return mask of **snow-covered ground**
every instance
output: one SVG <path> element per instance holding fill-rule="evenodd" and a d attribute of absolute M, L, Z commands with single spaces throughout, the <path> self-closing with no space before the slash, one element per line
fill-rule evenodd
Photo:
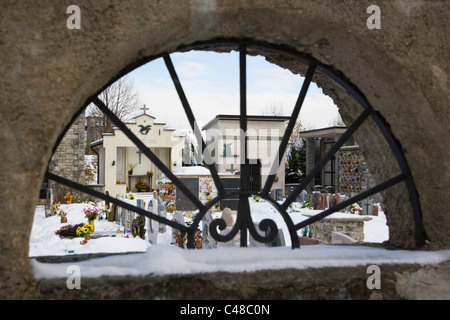
<path fill-rule="evenodd" d="M 304 246 L 299 250 L 292 250 L 287 228 L 282 218 L 270 204 L 264 201 L 256 202 L 250 200 L 253 221 L 257 222 L 267 218 L 273 219 L 282 230 L 286 239 L 286 247 L 266 248 L 227 248 L 192 250 L 185 250 L 170 244 L 172 240 L 172 229 L 168 225 L 165 233 L 159 233 L 156 246 L 146 240 L 127 234 L 117 233 L 118 224 L 105 220 L 95 221 L 95 233 L 108 232 L 115 237 L 103 237 L 89 240 L 87 244 L 80 245 L 81 237 L 70 239 L 61 238 L 54 233 L 63 226 L 69 224 L 87 222 L 82 209 L 93 205 L 83 203 L 79 204 L 61 205 L 61 209 L 67 212 L 68 224 L 62 224 L 59 217 L 55 216 L 45 218 L 44 206 L 37 206 L 30 238 L 29 257 L 50 256 L 59 256 L 92 253 L 109 253 L 142 252 L 141 254 L 131 254 L 92 259 L 87 261 L 79 261 L 75 264 L 82 269 L 82 275 L 86 277 L 94 277 L 102 275 L 130 275 L 225 271 L 229 272 L 250 271 L 265 269 L 300 268 L 330 266 L 349 266 L 362 264 L 399 263 L 413 262 L 422 264 L 439 262 L 450 259 L 450 250 L 434 252 L 425 252 L 401 250 L 394 251 L 385 249 L 356 246 L 340 246 L 326 245 Z M 369 221 L 365 221 L 365 238 L 367 242 L 382 242 L 388 239 L 388 231 L 383 213 Z M 32 266 L 36 278 L 55 277 L 67 277 L 66 268 L 73 263 L 45 263 L 32 259 Z M 319 211 L 300 208 L 300 204 L 295 204 L 287 211 L 295 224 L 308 218 L 302 213 L 313 214 Z M 344 213 L 336 213 L 331 216 L 338 217 L 350 214 Z M 170 212 L 167 217 L 171 219 Z"/>

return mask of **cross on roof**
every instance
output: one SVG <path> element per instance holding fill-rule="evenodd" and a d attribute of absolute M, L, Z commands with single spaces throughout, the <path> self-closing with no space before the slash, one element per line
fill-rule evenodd
<path fill-rule="evenodd" d="M 144 104 L 142 108 L 139 109 L 142 110 L 143 110 L 144 114 L 146 114 L 146 110 L 149 110 L 149 108 L 147 108 L 145 104 Z"/>

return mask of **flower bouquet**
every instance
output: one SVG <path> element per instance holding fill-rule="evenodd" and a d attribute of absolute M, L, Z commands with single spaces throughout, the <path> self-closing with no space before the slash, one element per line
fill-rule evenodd
<path fill-rule="evenodd" d="M 352 214 L 359 214 L 360 209 L 361 210 L 360 206 L 356 203 L 355 203 L 351 205 L 350 212 Z"/>
<path fill-rule="evenodd" d="M 63 196 L 63 199 L 65 199 L 67 204 L 71 204 L 74 199 L 76 198 L 76 194 L 73 192 L 69 192 L 71 191 L 67 192 L 65 196 Z"/>
<path fill-rule="evenodd" d="M 58 205 L 55 209 L 55 210 L 57 214 L 60 218 L 60 222 L 63 223 L 67 223 L 67 212 L 64 211 L 59 208 L 59 207 Z"/>
<path fill-rule="evenodd" d="M 97 218 L 101 210 L 99 208 L 95 207 L 91 207 L 89 208 L 85 208 L 82 210 L 85 215 L 85 217 L 89 220 L 93 220 Z"/>
<path fill-rule="evenodd" d="M 105 204 L 103 210 L 102 208 L 99 214 L 99 220 L 104 219 L 108 219 L 108 217 L 112 210 L 108 207 L 109 206 Z"/>
<path fill-rule="evenodd" d="M 77 228 L 76 233 L 79 236 L 83 236 L 84 238 L 84 240 L 79 244 L 86 244 L 89 239 L 90 241 L 90 235 L 93 231 L 92 226 L 89 224 L 85 224 Z"/>

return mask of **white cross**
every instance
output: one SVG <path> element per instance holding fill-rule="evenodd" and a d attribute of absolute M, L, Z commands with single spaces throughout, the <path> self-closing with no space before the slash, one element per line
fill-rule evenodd
<path fill-rule="evenodd" d="M 149 107 L 148 109 L 144 103 L 144 106 L 141 108 L 139 109 L 144 111 L 144 114 L 146 114 L 146 110 L 149 110 Z"/>

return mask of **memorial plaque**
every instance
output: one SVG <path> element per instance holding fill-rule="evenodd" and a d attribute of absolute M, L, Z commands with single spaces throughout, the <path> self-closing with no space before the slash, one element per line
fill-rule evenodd
<path fill-rule="evenodd" d="M 198 209 L 186 195 L 177 188 L 176 191 L 176 210 L 185 211 L 193 211 Z M 199 188 L 199 179 L 197 178 L 179 178 L 179 179 L 191 192 L 194 196 L 194 197 L 198 198 Z"/>
<path fill-rule="evenodd" d="M 225 190 L 228 194 L 228 192 L 238 191 L 240 187 L 240 179 L 238 178 L 225 178 L 221 180 Z M 220 201 L 220 206 L 221 210 L 222 210 L 227 207 L 231 209 L 232 210 L 237 210 L 238 208 L 238 202 L 239 198 L 238 195 L 236 195 L 232 197 L 226 197 Z"/>

